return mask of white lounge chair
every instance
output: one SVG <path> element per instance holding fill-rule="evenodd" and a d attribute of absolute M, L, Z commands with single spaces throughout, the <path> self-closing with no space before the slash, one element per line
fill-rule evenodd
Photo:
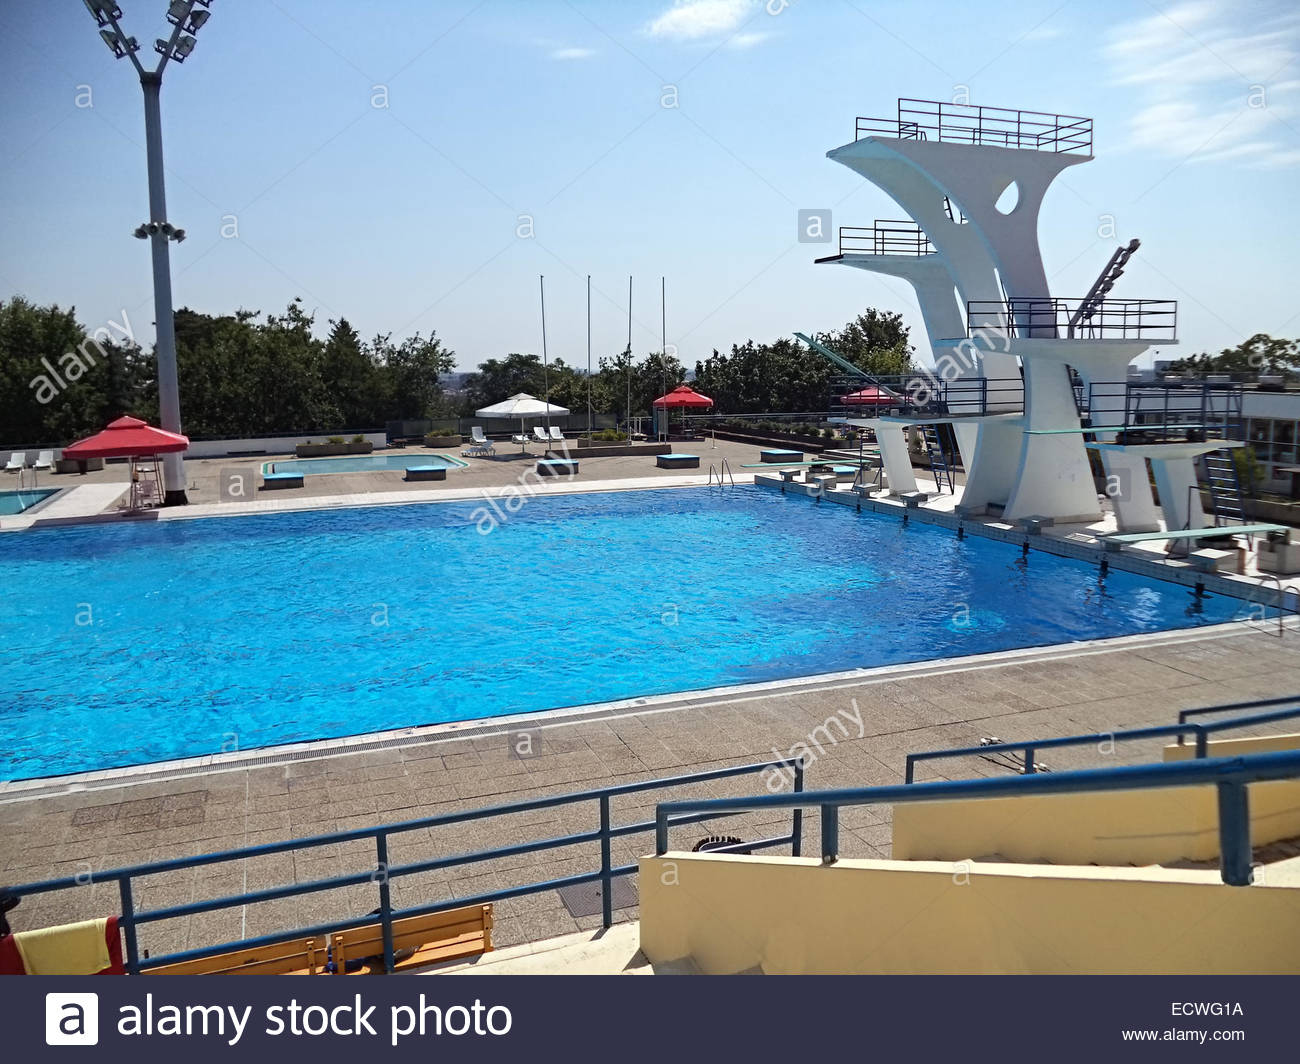
<path fill-rule="evenodd" d="M 4 467 L 6 472 L 18 472 L 25 468 L 25 456 L 24 452 L 13 452 L 6 466 Z"/>
<path fill-rule="evenodd" d="M 471 426 L 471 441 L 464 453 L 472 455 L 476 454 L 483 455 L 495 454 L 495 450 L 492 441 L 486 437 L 481 426 Z"/>
<path fill-rule="evenodd" d="M 53 450 L 41 450 L 33 466 L 34 470 L 52 470 L 54 466 Z"/>
<path fill-rule="evenodd" d="M 534 435 L 534 439 L 544 444 L 550 443 L 550 438 L 544 428 L 540 426 L 536 426 L 533 431 Z"/>
<path fill-rule="evenodd" d="M 564 442 L 565 438 L 563 434 L 558 426 L 551 426 L 549 431 L 550 433 L 550 442 Z"/>

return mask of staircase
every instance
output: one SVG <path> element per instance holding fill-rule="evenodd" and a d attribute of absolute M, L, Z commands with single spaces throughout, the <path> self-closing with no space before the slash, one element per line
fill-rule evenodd
<path fill-rule="evenodd" d="M 925 445 L 929 459 L 931 471 L 934 477 L 937 490 L 942 491 L 946 481 L 947 491 L 951 494 L 955 493 L 951 465 L 939 439 L 936 427 L 932 423 L 921 426 Z"/>
<path fill-rule="evenodd" d="M 1230 449 L 1225 449 L 1203 455 L 1202 459 L 1206 482 L 1210 495 L 1211 511 L 1215 526 L 1245 524 L 1244 505 L 1235 463 Z"/>

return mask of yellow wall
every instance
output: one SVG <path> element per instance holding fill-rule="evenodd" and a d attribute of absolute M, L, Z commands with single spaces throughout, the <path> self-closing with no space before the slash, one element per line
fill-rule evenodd
<path fill-rule="evenodd" d="M 933 862 L 843 861 L 826 868 L 813 859 L 672 853 L 640 860 L 641 947 L 653 964 L 690 959 L 706 974 L 724 974 L 760 970 L 768 974 L 843 973 L 990 974 L 1033 973 L 1126 974 L 1191 974 L 1300 973 L 1300 889 L 1277 886 L 1226 887 L 1214 872 L 1156 869 L 1054 868 Z"/>
<path fill-rule="evenodd" d="M 894 808 L 891 856 L 901 860 L 958 860 L 996 856 L 1011 861 L 1110 865 L 1167 863 L 1180 860 L 1215 860 L 1219 854 L 1216 792 L 1212 785 L 1194 787 L 926 803 L 900 804 Z M 1300 835 L 1300 779 L 1252 785 L 1249 790 L 1253 844 L 1259 845 Z M 1277 751 L 1300 747 L 1300 735 L 1211 742 L 1210 756 Z M 1165 748 L 1165 760 L 1178 760 L 1194 753 L 1194 746 Z"/>

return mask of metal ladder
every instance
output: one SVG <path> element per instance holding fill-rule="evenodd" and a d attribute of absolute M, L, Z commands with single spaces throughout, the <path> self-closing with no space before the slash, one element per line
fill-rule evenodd
<path fill-rule="evenodd" d="M 736 486 L 733 474 L 730 468 L 728 460 L 724 457 L 721 462 L 721 465 L 717 467 L 713 464 L 710 465 L 708 472 L 708 481 L 706 486 L 712 486 L 716 475 L 717 485 L 721 488 L 726 486 L 724 479 L 724 475 L 730 482 L 731 486 Z"/>
<path fill-rule="evenodd" d="M 925 444 L 929 458 L 931 471 L 934 476 L 937 490 L 942 491 L 946 480 L 947 489 L 950 494 L 955 493 L 952 471 L 948 458 L 943 449 L 936 428 L 932 423 L 921 426 Z"/>
<path fill-rule="evenodd" d="M 1216 526 L 1245 524 L 1245 517 L 1241 489 L 1236 467 L 1230 450 L 1223 449 L 1202 456 L 1203 467 L 1210 496 L 1212 515 Z"/>

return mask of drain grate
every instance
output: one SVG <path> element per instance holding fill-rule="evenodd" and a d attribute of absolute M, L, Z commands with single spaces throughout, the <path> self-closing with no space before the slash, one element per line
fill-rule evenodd
<path fill-rule="evenodd" d="M 556 892 L 571 915 L 576 918 L 593 916 L 602 914 L 602 884 L 597 881 L 558 888 Z M 612 880 L 612 909 L 617 910 L 636 906 L 638 902 L 637 890 L 626 876 Z"/>

